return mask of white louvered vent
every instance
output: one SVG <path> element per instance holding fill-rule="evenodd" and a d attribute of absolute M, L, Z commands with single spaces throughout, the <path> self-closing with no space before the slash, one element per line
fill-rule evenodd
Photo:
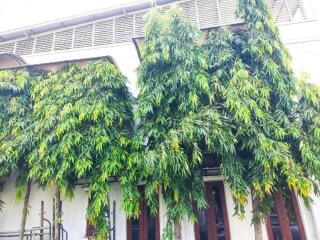
<path fill-rule="evenodd" d="M 287 4 L 287 0 L 277 1 L 271 0 L 267 0 L 267 2 L 271 8 L 273 17 L 274 17 L 276 22 L 286 22 L 291 20 L 291 16 L 289 12 L 289 9 Z"/>
<path fill-rule="evenodd" d="M 287 0 L 291 16 L 292 16 L 292 20 L 296 21 L 300 21 L 306 19 L 307 19 L 305 8 L 303 4 L 302 0 Z"/>
<path fill-rule="evenodd" d="M 15 43 L 13 42 L 9 43 L 3 44 L 0 45 L 0 53 L 13 53 L 14 49 L 14 47 Z"/>
<path fill-rule="evenodd" d="M 146 12 L 147 14 L 146 10 L 145 12 L 136 13 L 135 16 L 135 33 L 134 31 L 135 37 L 138 36 L 143 36 L 144 34 L 144 27 L 146 23 Z"/>
<path fill-rule="evenodd" d="M 219 0 L 219 5 L 221 20 L 222 25 L 226 25 L 240 23 L 243 21 L 241 19 L 237 19 L 235 14 L 236 8 L 237 0 Z"/>
<path fill-rule="evenodd" d="M 121 17 L 115 19 L 115 37 L 114 41 L 115 43 L 119 43 L 130 42 L 133 36 L 133 15 L 130 15 Z"/>
<path fill-rule="evenodd" d="M 163 7 L 159 7 L 158 10 L 160 13 L 165 13 L 170 10 L 171 6 L 161 6 Z"/>
<path fill-rule="evenodd" d="M 56 51 L 60 50 L 64 50 L 71 49 L 72 48 L 73 32 L 73 28 L 69 29 L 63 31 L 60 31 L 55 33 L 54 46 L 54 50 Z"/>
<path fill-rule="evenodd" d="M 0 42 L 0 53 L 15 53 L 19 55 L 27 55 L 35 53 L 44 53 L 46 52 L 98 46 L 104 46 L 119 43 L 131 42 L 133 37 L 143 37 L 146 20 L 145 15 L 148 11 L 144 11 L 133 13 L 126 15 L 101 20 L 85 25 L 66 28 L 47 34 L 36 35 L 35 39 L 20 39 L 13 42 Z M 211 28 L 223 25 L 237 24 L 241 21 L 235 17 L 236 0 L 189 0 L 185 1 L 177 1 L 173 4 L 178 4 L 182 10 L 184 17 L 194 25 L 202 29 Z M 305 20 L 313 16 L 308 16 L 304 8 L 303 0 L 266 0 L 269 5 L 276 22 L 280 23 Z M 157 6 L 158 10 L 163 13 L 168 11 L 172 4 Z"/>
<path fill-rule="evenodd" d="M 218 0 L 197 0 L 197 6 L 199 19 L 200 27 L 201 29 L 213 27 L 221 25 L 221 21 L 219 11 Z"/>
<path fill-rule="evenodd" d="M 34 53 L 39 53 L 48 52 L 52 50 L 53 39 L 54 35 L 55 34 L 51 33 L 49 34 L 37 36 L 35 40 L 35 44 Z"/>
<path fill-rule="evenodd" d="M 27 55 L 32 54 L 33 50 L 34 39 L 33 38 L 31 39 L 27 39 L 18 41 L 16 47 L 16 52 L 14 52 L 18 55 Z"/>
<path fill-rule="evenodd" d="M 196 2 L 194 1 L 186 1 L 188 2 L 181 3 L 180 2 L 179 7 L 182 7 L 181 8 L 183 12 L 183 16 L 191 23 L 196 27 L 200 27 L 198 25 L 198 21 L 196 9 Z"/>
<path fill-rule="evenodd" d="M 90 47 L 92 46 L 93 28 L 93 24 L 91 24 L 87 25 L 78 27 L 75 28 L 74 37 L 74 42 L 73 44 L 74 48 L 81 48 Z"/>
<path fill-rule="evenodd" d="M 114 20 L 106 20 L 108 21 L 99 22 L 95 24 L 94 41 L 94 46 L 98 46 L 105 45 L 113 44 L 114 32 L 113 33 Z"/>

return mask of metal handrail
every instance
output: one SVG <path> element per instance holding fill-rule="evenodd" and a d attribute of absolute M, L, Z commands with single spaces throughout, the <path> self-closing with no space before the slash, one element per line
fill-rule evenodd
<path fill-rule="evenodd" d="M 61 226 L 61 231 L 62 239 L 60 240 L 68 240 L 68 232 L 64 229 L 62 225 Z M 66 235 L 66 239 L 64 239 L 64 232 Z"/>
<path fill-rule="evenodd" d="M 50 234 L 52 234 L 51 230 L 52 226 L 50 221 L 48 219 L 44 218 L 43 219 L 44 221 L 48 223 L 49 227 L 49 237 L 50 239 L 52 235 Z"/>
<path fill-rule="evenodd" d="M 51 239 L 51 224 L 49 224 L 50 227 L 34 227 L 30 229 L 26 229 L 23 235 L 23 237 L 26 237 L 27 239 L 27 240 L 32 237 L 39 236 L 44 236 L 48 235 L 49 237 L 49 239 Z M 19 237 L 20 235 L 20 231 L 6 231 L 4 232 L 0 232 L 0 237 L 13 238 Z M 41 230 L 49 230 L 48 232 L 38 233 L 39 232 L 36 232 Z M 66 232 L 65 229 L 64 231 Z"/>

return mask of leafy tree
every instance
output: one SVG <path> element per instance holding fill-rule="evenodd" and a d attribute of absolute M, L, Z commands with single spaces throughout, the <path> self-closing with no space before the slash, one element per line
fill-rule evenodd
<path fill-rule="evenodd" d="M 141 50 L 142 59 L 138 74 L 138 85 L 142 89 L 138 98 L 136 117 L 140 121 L 133 144 L 137 150 L 131 157 L 129 165 L 139 173 L 131 172 L 124 183 L 125 201 L 124 205 L 129 214 L 137 214 L 139 194 L 135 186 L 141 179 L 146 181 L 145 197 L 153 212 L 157 211 L 159 192 L 161 190 L 168 208 L 168 223 L 165 236 L 170 240 L 173 236 L 172 223 L 180 221 L 183 216 L 188 216 L 191 220 L 195 220 L 192 210 L 192 203 L 196 202 L 199 208 L 205 207 L 201 169 L 204 151 L 212 152 L 222 160 L 221 172 L 226 177 L 236 204 L 235 209 L 237 215 L 242 216 L 251 192 L 254 208 L 253 221 L 258 232 L 260 222 L 270 210 L 274 193 L 289 189 L 295 191 L 309 203 L 311 190 L 318 193 L 319 183 L 319 162 L 318 156 L 319 132 L 319 92 L 317 87 L 306 83 L 298 84 L 290 66 L 290 56 L 280 40 L 279 34 L 266 3 L 262 0 L 239 0 L 237 15 L 244 20 L 244 24 L 234 32 L 224 27 L 213 29 L 206 40 L 202 43 L 203 36 L 182 18 L 178 11 L 172 9 L 168 14 L 150 13 L 146 27 L 146 37 Z"/>
<path fill-rule="evenodd" d="M 236 155 L 231 159 L 223 157 L 222 172 L 227 178 L 236 204 L 236 213 L 242 215 L 250 188 L 252 194 L 254 211 L 253 220 L 255 224 L 257 237 L 261 232 L 260 221 L 271 208 L 273 192 L 281 192 L 287 189 L 294 190 L 309 203 L 311 190 L 318 192 L 319 184 L 319 161 L 315 147 L 318 142 L 318 103 L 318 88 L 308 84 L 303 84 L 299 86 L 290 66 L 290 56 L 280 40 L 278 30 L 271 15 L 269 8 L 264 0 L 239 0 L 237 13 L 244 21 L 244 27 L 234 32 L 227 29 L 222 29 L 212 32 L 207 42 L 209 73 L 212 77 L 213 83 L 212 90 L 217 91 L 221 98 L 219 104 L 223 105 L 233 126 L 233 132 L 237 138 Z"/>
<path fill-rule="evenodd" d="M 45 186 L 56 185 L 58 189 L 68 197 L 72 197 L 75 184 L 80 180 L 85 180 L 89 190 L 89 205 L 87 215 L 90 222 L 97 227 L 97 239 L 104 239 L 108 233 L 108 228 L 106 218 L 108 204 L 109 180 L 111 176 L 122 176 L 122 167 L 126 165 L 126 161 L 128 154 L 128 146 L 130 142 L 132 125 L 132 98 L 126 86 L 126 79 L 113 64 L 103 60 L 99 60 L 90 63 L 82 67 L 78 65 L 70 65 L 56 72 L 51 72 L 31 89 L 34 102 L 34 122 L 25 130 L 34 132 L 35 148 L 27 158 L 31 167 L 29 175 L 33 177 L 38 177 L 41 185 Z"/>
<path fill-rule="evenodd" d="M 14 171 L 18 173 L 16 181 L 17 191 L 16 198 L 19 203 L 25 193 L 20 231 L 20 239 L 22 239 L 25 227 L 29 197 L 31 189 L 31 179 L 27 179 L 30 167 L 25 159 L 31 150 L 29 142 L 30 133 L 25 133 L 24 131 L 31 122 L 33 107 L 30 92 L 31 82 L 35 81 L 37 74 L 34 72 L 30 72 L 25 69 L 9 71 L 5 70 L 0 71 L 0 127 L 1 131 L 0 136 L 0 178 L 4 177 Z M 25 141 L 26 145 L 20 145 L 21 141 Z"/>
<path fill-rule="evenodd" d="M 234 153 L 235 139 L 225 118 L 219 112 L 219 107 L 212 105 L 216 94 L 210 90 L 207 68 L 206 57 L 199 42 L 201 33 L 185 20 L 178 10 L 174 9 L 164 15 L 154 12 L 150 14 L 146 28 L 146 36 L 142 50 L 142 60 L 138 72 L 138 84 L 140 88 L 140 92 L 137 102 L 136 118 L 140 121 L 133 143 L 135 150 L 130 159 L 133 168 L 123 181 L 125 200 L 124 206 L 129 215 L 138 215 L 138 189 L 133 190 L 139 181 L 146 180 L 145 197 L 153 213 L 157 212 L 159 195 L 161 191 L 168 209 L 167 213 L 168 219 L 165 235 L 165 239 L 179 238 L 179 223 L 184 216 L 188 216 L 191 220 L 195 220 L 192 206 L 195 202 L 200 209 L 206 206 L 202 173 L 202 160 L 204 151 L 210 151 L 222 155 L 229 155 Z"/>

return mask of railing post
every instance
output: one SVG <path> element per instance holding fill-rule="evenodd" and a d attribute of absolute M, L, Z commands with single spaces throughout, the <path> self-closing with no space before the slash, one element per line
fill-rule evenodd
<path fill-rule="evenodd" d="M 113 239 L 111 240 L 116 240 L 116 201 L 113 201 Z"/>
<path fill-rule="evenodd" d="M 55 238 L 55 213 L 56 215 L 55 210 L 55 198 L 53 198 L 53 204 L 52 208 L 53 206 L 52 217 L 52 225 L 53 223 L 52 232 L 52 239 L 54 240 Z"/>
<path fill-rule="evenodd" d="M 55 239 L 53 240 L 60 240 L 60 234 L 61 228 L 60 230 L 61 220 L 61 207 L 60 194 L 60 190 L 58 186 L 56 184 L 55 189 L 55 206 L 56 212 L 55 223 Z"/>
<path fill-rule="evenodd" d="M 40 240 L 44 240 L 43 239 L 44 230 L 43 232 L 44 223 L 44 201 L 41 201 L 41 205 L 40 220 Z"/>

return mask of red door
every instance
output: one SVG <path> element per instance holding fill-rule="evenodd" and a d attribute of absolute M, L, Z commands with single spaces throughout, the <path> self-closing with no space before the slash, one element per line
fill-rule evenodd
<path fill-rule="evenodd" d="M 160 232 L 159 217 L 157 216 L 152 216 L 149 209 L 146 204 L 144 197 L 143 198 L 144 189 L 142 186 L 140 189 L 141 194 L 140 211 L 140 215 L 138 219 L 128 219 L 127 222 L 127 240 L 160 240 Z"/>
<path fill-rule="evenodd" d="M 270 215 L 267 219 L 266 223 L 269 240 L 306 240 L 305 232 L 300 213 L 296 196 L 294 192 L 290 191 L 284 191 L 286 192 L 274 194 L 274 200 Z"/>
<path fill-rule="evenodd" d="M 195 225 L 195 240 L 230 240 L 230 236 L 229 225 L 227 216 L 227 212 L 223 182 L 206 182 L 205 184 L 207 201 L 208 205 L 207 209 L 199 211 L 197 211 L 198 217 L 198 221 Z"/>

